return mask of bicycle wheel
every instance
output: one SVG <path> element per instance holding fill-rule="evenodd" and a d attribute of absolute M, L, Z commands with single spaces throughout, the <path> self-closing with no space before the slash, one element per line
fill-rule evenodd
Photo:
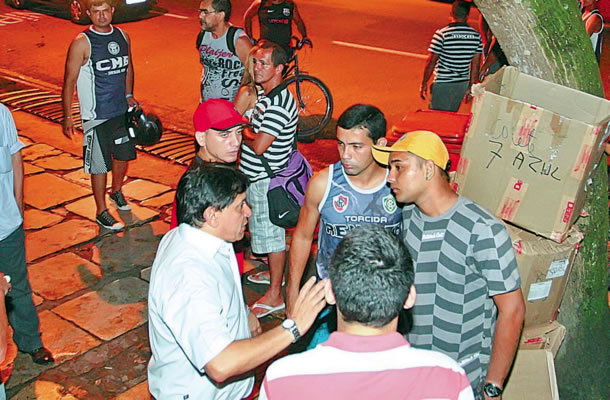
<path fill-rule="evenodd" d="M 298 86 L 296 76 L 290 77 L 286 82 L 287 87 L 294 97 L 297 103 L 299 119 L 298 123 L 297 134 L 297 138 L 306 138 L 314 135 L 324 129 L 331 119 L 333 108 L 333 104 L 332 97 L 329 90 L 325 84 L 317 78 L 308 75 L 300 74 L 298 77 Z"/>

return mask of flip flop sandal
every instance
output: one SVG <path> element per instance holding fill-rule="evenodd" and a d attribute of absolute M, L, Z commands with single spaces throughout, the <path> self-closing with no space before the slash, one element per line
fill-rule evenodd
<path fill-rule="evenodd" d="M 247 280 L 250 282 L 257 284 L 270 284 L 269 272 L 267 271 L 261 271 L 254 274 L 251 274 L 247 276 Z M 285 284 L 285 278 L 282 283 L 282 286 L 286 285 Z"/>
<path fill-rule="evenodd" d="M 272 313 L 286 309 L 285 308 L 285 303 L 283 303 L 277 306 L 271 306 L 261 303 L 254 303 L 250 308 L 251 311 L 257 308 L 265 310 L 261 313 L 255 314 L 257 318 L 262 318 Z"/>

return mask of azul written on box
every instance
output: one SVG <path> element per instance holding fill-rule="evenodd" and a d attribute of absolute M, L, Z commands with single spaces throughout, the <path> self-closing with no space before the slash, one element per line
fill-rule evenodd
<path fill-rule="evenodd" d="M 554 320 L 564 294 L 574 259 L 583 236 L 574 226 L 570 231 L 565 241 L 561 243 L 557 243 L 548 239 L 538 236 L 515 227 L 507 225 L 508 231 L 511 238 L 516 255 L 521 281 L 521 287 L 526 307 L 524 326 L 526 327 L 549 323 Z"/>
<path fill-rule="evenodd" d="M 474 102 L 472 109 L 473 119 L 465 137 L 455 182 L 457 192 L 475 201 L 502 219 L 558 242 L 564 240 L 570 228 L 580 213 L 585 199 L 586 183 L 593 167 L 600 159 L 603 149 L 603 143 L 609 135 L 610 101 L 523 74 L 513 67 L 505 67 L 482 84 L 473 86 Z"/>

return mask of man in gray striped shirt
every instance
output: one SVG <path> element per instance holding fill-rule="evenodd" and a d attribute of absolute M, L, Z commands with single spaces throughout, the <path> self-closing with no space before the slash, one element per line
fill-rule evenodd
<path fill-rule="evenodd" d="M 522 327 L 525 309 L 520 287 L 520 279 L 511 240 L 504 225 L 487 211 L 472 201 L 453 192 L 447 181 L 445 171 L 449 158 L 446 147 L 436 134 L 426 131 L 414 131 L 406 134 L 391 147 L 373 146 L 373 157 L 381 163 L 389 165 L 390 171 L 388 181 L 398 201 L 406 204 L 403 210 L 403 235 L 415 264 L 416 303 L 413 309 L 413 327 L 408 336 L 409 342 L 415 347 L 440 351 L 455 359 L 465 370 L 478 399 L 500 397 L 504 381 L 511 366 Z"/>
<path fill-rule="evenodd" d="M 461 0 L 456 0 L 452 6 L 450 23 L 445 27 L 436 31 L 429 46 L 429 55 L 425 65 L 422 83 L 420 87 L 420 95 L 422 99 L 426 99 L 428 91 L 428 82 L 434 71 L 435 78 L 431 88 L 430 109 L 457 112 L 462 100 L 472 84 L 478 80 L 481 54 L 483 49 L 480 34 L 466 23 L 471 4 Z"/>
<path fill-rule="evenodd" d="M 281 287 L 286 256 L 285 230 L 271 223 L 269 219 L 269 207 L 267 201 L 267 192 L 271 177 L 260 158 L 265 159 L 273 173 L 279 172 L 286 167 L 291 153 L 296 146 L 296 134 L 298 114 L 295 100 L 283 83 L 282 73 L 288 60 L 286 53 L 280 46 L 272 42 L 261 40 L 253 56 L 255 82 L 262 87 L 252 113 L 250 121 L 255 135 L 244 134 L 242 145 L 240 168 L 248 177 L 251 183 L 247 190 L 247 200 L 252 209 L 252 217 L 249 222 L 249 227 L 252 251 L 258 254 L 268 254 L 270 285 L 264 296 L 252 306 L 252 310 L 259 318 L 285 308 Z"/>

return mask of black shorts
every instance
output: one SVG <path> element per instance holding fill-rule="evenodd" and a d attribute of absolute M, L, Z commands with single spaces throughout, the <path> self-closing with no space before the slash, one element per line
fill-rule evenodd
<path fill-rule="evenodd" d="M 84 170 L 86 174 L 104 174 L 111 171 L 113 159 L 124 161 L 134 160 L 136 156 L 135 143 L 130 140 L 126 125 L 125 114 L 110 119 L 90 130 L 85 132 L 83 148 Z"/>

